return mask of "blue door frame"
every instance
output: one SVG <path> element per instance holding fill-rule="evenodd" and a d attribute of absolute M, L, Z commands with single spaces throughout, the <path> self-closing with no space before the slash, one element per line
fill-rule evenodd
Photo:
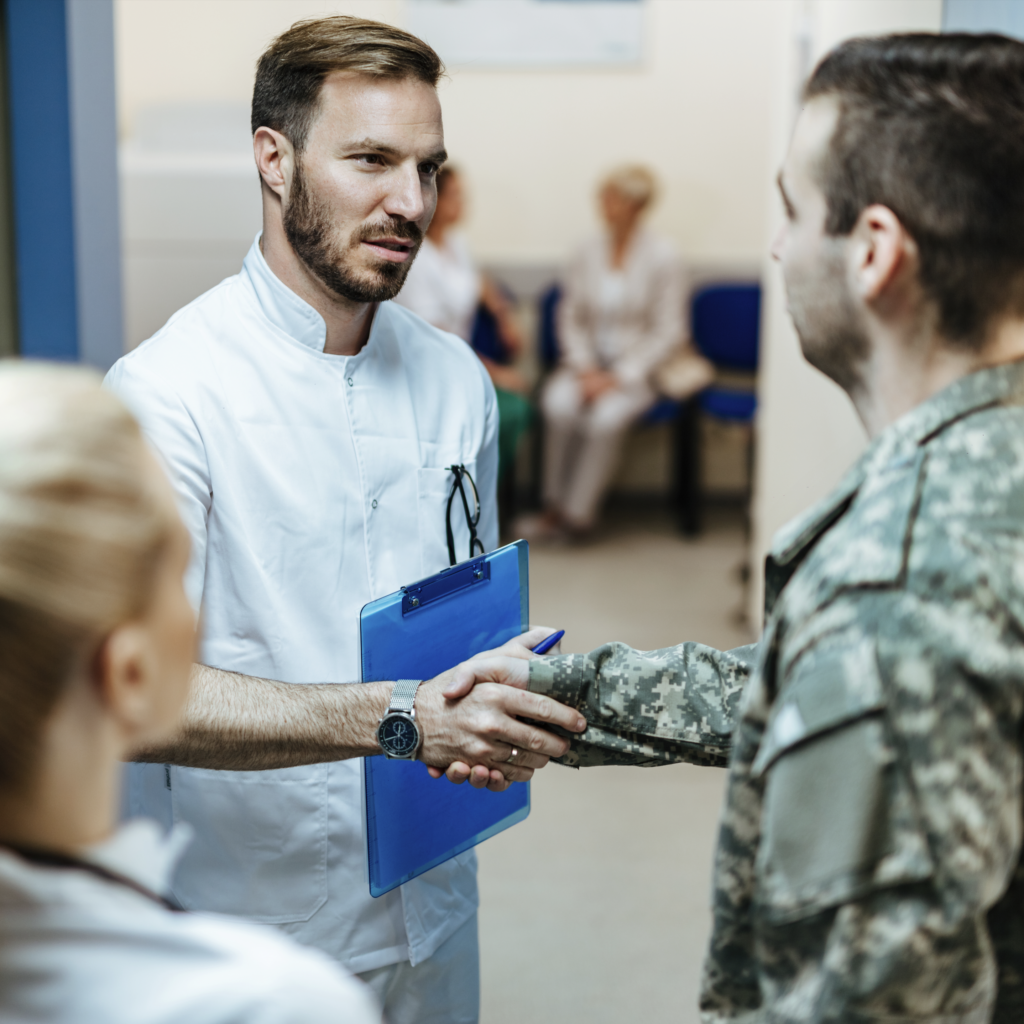
<path fill-rule="evenodd" d="M 25 357 L 85 362 L 105 370 L 122 352 L 121 272 L 117 172 L 112 0 L 3 0 L 10 134 L 10 156 L 19 351 Z"/>

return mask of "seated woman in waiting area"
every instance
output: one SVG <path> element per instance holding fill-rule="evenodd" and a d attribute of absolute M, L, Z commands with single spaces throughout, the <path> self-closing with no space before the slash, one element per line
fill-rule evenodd
<path fill-rule="evenodd" d="M 568 268 L 559 315 L 560 365 L 545 387 L 541 403 L 546 425 L 544 464 L 544 515 L 521 525 L 520 532 L 532 540 L 584 537 L 596 524 L 601 503 L 617 467 L 622 442 L 628 428 L 656 403 L 659 391 L 656 373 L 673 357 L 690 368 L 693 392 L 710 382 L 710 366 L 687 342 L 684 314 L 685 280 L 675 249 L 667 239 L 645 228 L 643 218 L 655 195 L 655 179 L 646 168 L 627 165 L 607 176 L 599 188 L 599 204 L 606 231 L 581 247 Z"/>
<path fill-rule="evenodd" d="M 7 1022 L 101 1022 L 105 1024 L 201 1024 L 341 1022 L 368 1024 L 381 1018 L 368 991 L 320 953 L 301 948 L 273 930 L 212 915 L 176 912 L 166 896 L 170 874 L 184 837 L 142 820 L 118 828 L 120 760 L 171 732 L 184 705 L 195 648 L 194 616 L 181 585 L 189 554 L 189 538 L 177 516 L 171 489 L 126 408 L 87 371 L 8 363 L 0 371 L 0 1020 Z"/>

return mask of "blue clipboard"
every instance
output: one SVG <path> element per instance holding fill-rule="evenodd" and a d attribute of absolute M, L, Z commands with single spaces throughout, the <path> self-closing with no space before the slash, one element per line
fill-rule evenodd
<path fill-rule="evenodd" d="M 360 616 L 362 680 L 429 679 L 479 651 L 498 646 L 529 629 L 528 544 L 521 540 L 460 564 L 364 606 Z M 529 783 L 515 783 L 501 794 L 431 779 L 423 762 L 392 760 L 380 756 L 364 759 L 367 846 L 370 894 L 376 898 L 528 817 L 530 806 Z"/>

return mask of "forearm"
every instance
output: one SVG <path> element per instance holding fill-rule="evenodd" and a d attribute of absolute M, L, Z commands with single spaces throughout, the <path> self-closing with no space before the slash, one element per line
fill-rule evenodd
<path fill-rule="evenodd" d="M 381 754 L 376 731 L 390 704 L 394 681 L 347 684 L 290 684 L 242 675 L 198 665 L 194 666 L 190 698 L 176 734 L 169 740 L 135 752 L 132 760 L 220 770 L 265 770 Z M 553 732 L 582 731 L 586 722 L 576 711 L 544 697 L 509 686 L 486 683 L 453 700 L 444 695 L 458 668 L 424 681 L 417 689 L 414 714 L 421 741 L 416 757 L 431 767 L 445 769 L 456 762 L 483 766 L 495 775 L 492 788 L 504 788 L 510 782 L 526 780 L 550 758 L 565 754 L 568 743 Z M 487 655 L 515 662 L 529 653 L 517 638 Z M 536 631 L 521 639 L 535 646 L 544 631 Z M 527 722 L 542 722 L 540 729 Z M 519 751 L 512 764 L 511 751 Z"/>
<path fill-rule="evenodd" d="M 654 652 L 640 652 L 614 642 L 587 654 L 538 659 L 530 663 L 529 688 L 580 710 L 589 724 L 583 738 L 574 741 L 562 763 L 580 766 L 600 764 L 650 764 L 685 762 L 726 766 L 740 698 L 756 659 L 756 645 L 725 652 L 692 642 Z"/>
<path fill-rule="evenodd" d="M 221 770 L 266 770 L 377 754 L 376 728 L 388 705 L 392 683 L 342 684 L 289 684 L 196 665 L 193 670 L 190 696 L 178 732 L 165 743 L 135 753 L 133 760 Z"/>

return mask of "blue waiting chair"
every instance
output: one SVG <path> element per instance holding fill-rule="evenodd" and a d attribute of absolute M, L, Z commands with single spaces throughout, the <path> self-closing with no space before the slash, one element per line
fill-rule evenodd
<path fill-rule="evenodd" d="M 759 361 L 761 289 L 758 284 L 714 284 L 699 289 L 693 297 L 691 307 L 691 332 L 696 348 L 720 370 L 752 375 L 757 372 Z M 676 447 L 680 462 L 676 469 L 681 529 L 691 535 L 699 532 L 701 521 L 699 419 L 695 415 L 687 425 L 690 434 Z M 757 404 L 756 393 L 752 384 L 747 387 L 712 385 L 698 396 L 696 407 L 703 414 L 727 421 L 752 426 Z M 750 495 L 753 460 L 753 432 L 751 428 L 748 441 L 747 466 L 747 502 Z"/>

